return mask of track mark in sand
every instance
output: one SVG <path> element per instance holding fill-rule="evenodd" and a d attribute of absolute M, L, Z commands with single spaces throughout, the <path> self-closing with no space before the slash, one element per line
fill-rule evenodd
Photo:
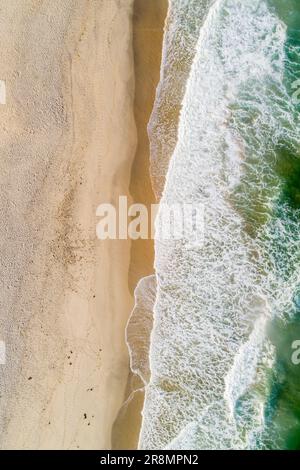
<path fill-rule="evenodd" d="M 6 362 L 6 351 L 5 342 L 1 340 L 0 341 L 0 365 L 4 365 Z"/>
<path fill-rule="evenodd" d="M 6 85 L 4 80 L 0 80 L 0 104 L 6 105 Z"/>

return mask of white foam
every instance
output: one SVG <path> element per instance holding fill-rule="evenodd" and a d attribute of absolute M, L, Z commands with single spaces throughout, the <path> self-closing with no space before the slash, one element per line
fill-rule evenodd
<path fill-rule="evenodd" d="M 157 197 L 161 197 L 163 190 L 170 159 L 175 147 L 177 139 L 177 133 L 178 113 L 181 106 L 190 69 L 194 56 L 200 28 L 209 9 L 214 0 L 169 0 L 169 7 L 165 25 L 160 76 L 160 81 L 157 87 L 155 102 L 148 126 L 148 131 L 150 146 L 150 153 L 151 175 L 153 188 Z"/>
<path fill-rule="evenodd" d="M 139 446 L 145 449 L 176 448 L 252 448 L 263 426 L 264 398 L 252 390 L 257 382 L 266 383 L 272 351 L 260 330 L 271 315 L 278 314 L 290 303 L 295 285 L 299 280 L 299 270 L 295 271 L 293 280 L 279 280 L 275 264 L 270 266 L 267 262 L 272 226 L 267 224 L 253 238 L 245 229 L 245 219 L 235 206 L 233 197 L 241 182 L 246 181 L 245 173 L 253 174 L 253 184 L 258 195 L 265 183 L 258 173 L 269 165 L 262 159 L 289 131 L 291 139 L 297 139 L 294 123 L 281 103 L 290 106 L 283 85 L 285 27 L 268 9 L 265 1 L 245 0 L 217 0 L 211 8 L 201 31 L 183 102 L 176 147 L 169 166 L 162 202 L 171 203 L 204 203 L 206 220 L 204 248 L 187 249 L 188 240 L 170 242 L 156 241 L 157 294 L 150 352 L 151 381 L 147 387 Z M 249 395 L 249 400 L 242 406 L 239 417 L 235 412 L 236 404 Z M 267 205 L 277 196 L 280 188 L 275 185 Z M 252 161 L 259 162 L 257 170 Z M 276 99 L 281 93 L 284 100 Z M 246 436 L 244 425 L 247 417 Z"/>
<path fill-rule="evenodd" d="M 152 275 L 141 279 L 135 289 L 135 304 L 127 324 L 126 331 L 126 340 L 129 352 L 130 360 L 130 367 L 133 373 L 137 374 L 145 385 L 149 382 L 150 375 L 149 362 L 150 336 L 153 324 L 153 309 L 155 301 L 156 291 L 156 279 L 154 275 Z"/>

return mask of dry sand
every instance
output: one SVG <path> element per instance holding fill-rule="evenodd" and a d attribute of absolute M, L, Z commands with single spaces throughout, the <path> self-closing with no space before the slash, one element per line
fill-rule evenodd
<path fill-rule="evenodd" d="M 131 0 L 0 0 L 0 36 L 1 78 L 6 84 L 7 104 L 0 107 L 1 131 L 0 188 L 1 210 L 0 257 L 1 261 L 0 338 L 6 342 L 7 364 L 0 366 L 0 448 L 5 449 L 74 449 L 109 449 L 111 445 L 111 428 L 123 400 L 128 376 L 128 356 L 124 338 L 125 325 L 132 306 L 132 298 L 128 286 L 128 271 L 130 259 L 130 241 L 99 242 L 95 235 L 97 205 L 102 202 L 116 202 L 118 195 L 128 193 L 131 164 L 135 153 L 136 133 L 132 109 L 134 84 L 131 45 Z"/>

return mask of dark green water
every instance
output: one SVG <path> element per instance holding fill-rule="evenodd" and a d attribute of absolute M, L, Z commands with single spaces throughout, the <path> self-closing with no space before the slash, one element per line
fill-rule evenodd
<path fill-rule="evenodd" d="M 239 198 L 239 203 L 249 222 L 249 230 L 252 236 L 261 236 L 265 255 L 265 263 L 275 275 L 275 279 L 280 280 L 283 290 L 291 283 L 296 286 L 289 296 L 293 298 L 276 312 L 276 301 L 272 310 L 274 315 L 269 325 L 269 339 L 275 348 L 276 356 L 270 379 L 270 393 L 265 405 L 265 429 L 257 445 L 264 448 L 300 449 L 300 364 L 294 364 L 292 360 L 293 351 L 292 346 L 293 342 L 300 339 L 300 288 L 295 281 L 299 278 L 300 258 L 300 170 L 299 123 L 300 101 L 289 100 L 300 86 L 300 2 L 296 0 L 269 0 L 270 7 L 287 27 L 285 47 L 284 72 L 283 81 L 286 97 L 282 91 L 274 90 L 275 113 L 281 114 L 279 121 L 285 131 L 277 141 L 274 149 L 270 146 L 263 159 L 264 164 L 254 161 L 245 184 L 255 181 L 252 193 L 252 204 L 245 205 L 249 192 L 244 187 L 240 189 L 245 193 L 245 200 Z M 267 203 L 272 199 L 274 186 L 278 194 L 272 204 Z M 284 116 L 284 112 L 289 116 L 290 122 Z M 260 170 L 257 174 L 257 164 Z"/>
<path fill-rule="evenodd" d="M 276 364 L 274 368 L 272 392 L 266 411 L 266 420 L 268 424 L 265 438 L 270 449 L 275 445 L 285 449 L 300 449 L 300 364 L 292 364 L 292 345 L 294 341 L 300 339 L 300 304 L 298 296 L 300 291 L 295 290 L 292 311 L 288 309 L 280 319 L 273 320 L 270 326 L 270 338 L 276 349 Z M 297 275 L 295 271 L 299 270 L 300 260 L 300 252 L 299 248 L 300 238 L 299 228 L 300 216 L 300 150 L 296 143 L 299 136 L 299 116 L 300 106 L 296 104 L 293 110 L 297 134 L 294 142 L 287 139 L 277 151 L 277 161 L 274 169 L 281 183 L 282 188 L 274 216 L 283 222 L 287 236 L 277 239 L 276 256 L 277 267 L 279 275 L 285 277 L 288 283 L 288 278 Z M 300 77 L 300 2 L 296 0 L 271 0 L 270 4 L 275 10 L 280 19 L 287 25 L 287 39 L 285 45 L 285 67 L 284 84 L 289 95 L 295 92 L 294 84 Z"/>
<path fill-rule="evenodd" d="M 269 379 L 269 393 L 265 399 L 265 429 L 257 438 L 257 448 L 279 449 L 300 449 L 300 364 L 294 364 L 292 358 L 294 341 L 300 340 L 300 149 L 299 142 L 300 126 L 300 95 L 295 94 L 300 87 L 300 0 L 269 0 L 268 4 L 271 10 L 287 27 L 284 49 L 284 72 L 280 81 L 268 77 L 267 82 L 260 88 L 251 83 L 242 90 L 238 103 L 232 107 L 234 125 L 246 143 L 247 161 L 245 165 L 243 178 L 233 197 L 234 204 L 244 219 L 246 232 L 252 239 L 258 241 L 263 258 L 258 264 L 258 269 L 263 276 L 272 273 L 273 279 L 269 283 L 269 296 L 272 300 L 271 305 L 271 318 L 268 329 L 269 340 L 275 349 L 275 360 Z M 271 114 L 275 118 L 276 126 L 271 124 Z M 260 119 L 260 125 L 255 127 L 251 124 Z M 281 127 L 277 131 L 276 124 Z"/>

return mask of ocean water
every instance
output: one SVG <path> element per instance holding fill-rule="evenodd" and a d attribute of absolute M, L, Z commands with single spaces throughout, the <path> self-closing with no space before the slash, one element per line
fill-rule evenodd
<path fill-rule="evenodd" d="M 292 342 L 300 339 L 300 159 L 299 104 L 297 98 L 297 82 L 300 78 L 300 2 L 295 0 L 217 0 L 210 2 L 171 0 L 169 10 L 161 81 L 149 129 L 151 143 L 153 183 L 164 186 L 161 200 L 165 203 L 192 203 L 205 205 L 205 245 L 191 245 L 188 239 L 169 241 L 155 240 L 156 290 L 153 327 L 150 340 L 150 377 L 147 381 L 139 447 L 145 449 L 253 449 L 300 448 L 300 366 L 292 363 Z M 172 117 L 178 113 L 178 101 L 172 101 L 172 87 L 180 60 L 168 68 L 168 60 L 179 47 L 177 58 L 186 56 L 181 48 L 190 45 L 183 67 L 182 83 L 178 96 L 182 96 L 178 129 Z M 170 162 L 164 154 L 164 149 L 173 151 Z M 190 15 L 175 15 L 187 7 Z M 164 116 L 168 116 L 167 125 L 162 125 Z"/>

